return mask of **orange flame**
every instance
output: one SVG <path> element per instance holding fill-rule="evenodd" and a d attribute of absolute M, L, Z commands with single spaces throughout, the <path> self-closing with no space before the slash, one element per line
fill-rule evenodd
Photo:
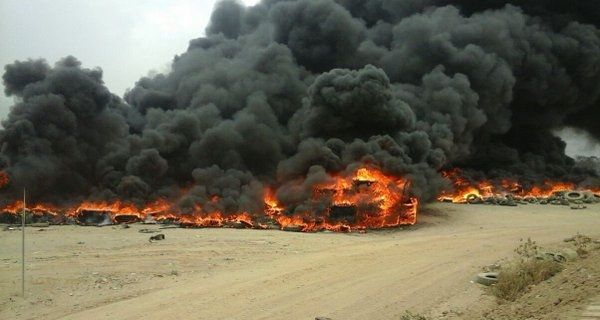
<path fill-rule="evenodd" d="M 452 183 L 453 191 L 444 191 L 436 198 L 440 201 L 451 201 L 455 203 L 465 203 L 468 196 L 472 194 L 480 198 L 485 198 L 495 196 L 500 196 L 509 194 L 523 198 L 528 197 L 545 198 L 550 196 L 557 192 L 572 190 L 590 191 L 599 195 L 600 188 L 578 188 L 576 184 L 571 182 L 544 181 L 540 184 L 531 186 L 526 188 L 517 181 L 509 179 L 503 179 L 496 183 L 490 180 L 472 181 L 466 179 L 458 167 L 450 170 L 444 171 L 440 174 Z"/>
<path fill-rule="evenodd" d="M 279 204 L 271 192 L 265 192 L 265 202 L 268 207 L 267 214 L 274 219 L 284 228 L 295 225 L 305 231 L 328 230 L 339 231 L 361 230 L 415 224 L 418 206 L 418 200 L 407 195 L 409 184 L 408 180 L 387 175 L 376 169 L 370 168 L 360 168 L 350 175 L 346 176 L 335 176 L 329 181 L 315 185 L 309 207 L 319 207 L 324 203 L 329 204 L 325 212 L 315 218 L 313 212 L 319 209 L 296 213 L 290 216 L 283 214 L 284 207 Z M 346 219 L 349 215 L 353 219 Z"/>
<path fill-rule="evenodd" d="M 323 212 L 303 212 L 287 215 L 285 206 L 279 203 L 272 188 L 264 188 L 264 215 L 255 216 L 247 212 L 226 213 L 213 209 L 220 200 L 219 196 L 213 195 L 205 206 L 197 204 L 190 210 L 182 213 L 175 204 L 177 200 L 158 199 L 140 206 L 124 201 L 84 201 L 75 205 L 58 208 L 50 204 L 36 204 L 27 206 L 27 211 L 36 214 L 46 214 L 74 219 L 87 212 L 99 212 L 110 217 L 113 223 L 149 220 L 162 221 L 168 220 L 189 227 L 277 228 L 301 231 L 310 231 L 327 230 L 348 232 L 352 230 L 363 230 L 369 228 L 382 228 L 415 223 L 418 206 L 417 198 L 408 196 L 409 180 L 387 175 L 376 169 L 370 168 L 361 168 L 346 176 L 333 176 L 329 181 L 315 185 L 310 204 L 326 203 L 330 206 Z M 16 214 L 22 211 L 23 204 L 20 200 L 0 208 L 0 213 Z"/>

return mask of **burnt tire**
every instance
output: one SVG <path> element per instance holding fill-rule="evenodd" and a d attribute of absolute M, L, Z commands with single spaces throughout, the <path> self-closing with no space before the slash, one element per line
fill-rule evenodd
<path fill-rule="evenodd" d="M 468 194 L 466 197 L 466 199 L 467 203 L 472 204 L 482 203 L 481 202 L 481 198 L 475 194 Z"/>
<path fill-rule="evenodd" d="M 569 248 L 564 248 L 566 249 L 561 250 L 561 252 L 557 253 L 557 256 L 559 256 L 563 257 L 565 261 L 572 261 L 577 259 L 578 258 L 578 254 L 577 251 Z"/>
<path fill-rule="evenodd" d="M 582 201 L 585 197 L 584 193 L 577 191 L 567 191 L 564 196 L 566 200 L 570 201 L 571 202 L 578 201 Z"/>
<path fill-rule="evenodd" d="M 584 198 L 583 202 L 589 204 L 596 202 L 596 199 L 594 193 L 590 191 L 585 191 L 583 192 Z"/>
<path fill-rule="evenodd" d="M 474 281 L 482 285 L 489 286 L 498 282 L 498 278 L 499 274 L 496 272 L 486 272 L 482 273 L 479 273 Z"/>

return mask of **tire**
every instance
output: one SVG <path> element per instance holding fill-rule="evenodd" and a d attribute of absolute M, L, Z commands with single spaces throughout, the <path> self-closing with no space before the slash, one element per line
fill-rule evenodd
<path fill-rule="evenodd" d="M 481 203 L 481 199 L 475 194 L 468 194 L 466 198 L 467 203 L 472 204 L 474 204 Z"/>
<path fill-rule="evenodd" d="M 590 191 L 583 191 L 582 194 L 584 195 L 584 199 L 593 199 L 594 197 L 594 193 Z"/>
<path fill-rule="evenodd" d="M 565 261 L 572 261 L 577 259 L 578 257 L 578 255 L 577 251 L 569 248 L 565 248 L 555 255 L 558 256 L 563 257 Z"/>
<path fill-rule="evenodd" d="M 583 194 L 584 194 L 584 198 L 583 202 L 589 204 L 594 203 L 596 200 L 594 193 L 590 191 L 584 191 Z"/>
<path fill-rule="evenodd" d="M 565 199 L 572 202 L 575 201 L 579 201 L 583 200 L 585 196 L 584 193 L 577 191 L 569 191 L 564 194 Z"/>
<path fill-rule="evenodd" d="M 556 261 L 555 255 L 556 255 L 555 253 L 551 252 L 541 252 L 536 255 L 536 259 L 538 260 L 551 261 Z"/>
<path fill-rule="evenodd" d="M 499 205 L 504 206 L 517 206 L 517 203 L 514 201 L 510 199 L 502 199 L 501 201 L 500 199 Z"/>
<path fill-rule="evenodd" d="M 499 274 L 496 272 L 486 272 L 482 273 L 479 273 L 476 278 L 475 282 L 487 286 L 497 283 Z"/>
<path fill-rule="evenodd" d="M 553 259 L 554 261 L 559 263 L 563 263 L 567 261 L 567 259 L 564 255 L 560 253 L 556 253 L 555 255 L 554 253 Z"/>

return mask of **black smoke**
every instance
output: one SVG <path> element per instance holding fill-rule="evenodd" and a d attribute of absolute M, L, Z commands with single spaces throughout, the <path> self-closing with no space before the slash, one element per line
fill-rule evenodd
<path fill-rule="evenodd" d="M 35 200 L 61 203 L 83 199 L 126 199 L 139 204 L 161 198 L 176 199 L 183 213 L 200 206 L 228 213 L 245 212 L 260 214 L 265 187 L 274 187 L 280 202 L 301 211 L 313 185 L 362 165 L 375 166 L 387 173 L 409 177 L 413 183 L 412 192 L 424 200 L 432 199 L 447 184 L 438 172 L 456 166 L 490 177 L 510 176 L 535 181 L 551 178 L 571 180 L 589 185 L 598 184 L 597 160 L 576 161 L 565 155 L 565 143 L 551 133 L 567 125 L 586 131 L 594 138 L 600 140 L 600 34 L 596 1 L 474 1 L 430 0 L 424 1 L 356 0 L 264 0 L 251 8 L 229 0 L 217 3 L 204 37 L 191 40 L 187 51 L 174 58 L 169 72 L 140 79 L 122 98 L 112 95 L 103 84 L 101 69 L 84 69 L 76 59 L 68 56 L 52 67 L 43 60 L 18 61 L 4 67 L 5 93 L 17 99 L 0 132 L 0 164 L 12 181 L 2 192 L 2 198 L 13 199 L 25 186 Z"/>

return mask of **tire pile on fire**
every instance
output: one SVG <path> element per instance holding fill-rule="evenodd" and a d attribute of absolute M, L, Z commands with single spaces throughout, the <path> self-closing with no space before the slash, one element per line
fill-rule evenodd
<path fill-rule="evenodd" d="M 314 232 L 326 230 L 340 232 L 360 231 L 415 224 L 418 206 L 418 199 L 410 194 L 410 180 L 400 177 L 389 175 L 372 168 L 358 168 L 348 174 L 335 176 L 313 186 L 310 199 L 294 210 L 279 203 L 272 190 L 268 188 L 264 190 L 262 209 L 254 212 L 238 211 L 227 211 L 220 207 L 221 200 L 219 196 L 213 195 L 205 206 L 196 206 L 192 211 L 182 211 L 177 204 L 181 201 L 177 199 L 163 199 L 141 205 L 123 201 L 86 201 L 68 206 L 59 207 L 52 204 L 40 204 L 28 205 L 25 210 L 26 223 L 44 222 L 50 224 L 75 224 L 89 226 L 101 226 L 114 224 L 149 223 L 170 224 L 188 228 L 213 228 L 218 227 L 244 229 L 278 229 L 286 231 Z M 25 206 L 21 200 L 0 207 L 0 223 L 16 224 L 21 222 L 21 214 Z"/>
<path fill-rule="evenodd" d="M 548 205 L 560 205 L 569 206 L 573 209 L 584 209 L 586 208 L 585 204 L 600 203 L 600 195 L 594 193 L 590 191 L 567 190 L 565 191 L 557 191 L 548 196 L 534 196 L 530 195 L 526 196 L 521 196 L 510 194 L 483 196 L 473 193 L 467 194 L 464 199 L 464 203 L 473 204 L 484 204 L 510 206 L 533 204 Z M 447 198 L 442 200 L 453 202 L 452 199 Z"/>
<path fill-rule="evenodd" d="M 493 180 L 485 179 L 479 180 L 456 168 L 451 170 L 443 171 L 442 175 L 451 182 L 451 188 L 442 192 L 437 198 L 439 201 L 456 203 L 479 204 L 510 206 L 525 205 L 529 204 L 570 206 L 571 209 L 585 209 L 587 204 L 600 203 L 600 188 L 594 185 L 588 185 L 581 183 L 553 181 L 529 182 L 522 182 L 517 179 L 506 178 Z"/>

